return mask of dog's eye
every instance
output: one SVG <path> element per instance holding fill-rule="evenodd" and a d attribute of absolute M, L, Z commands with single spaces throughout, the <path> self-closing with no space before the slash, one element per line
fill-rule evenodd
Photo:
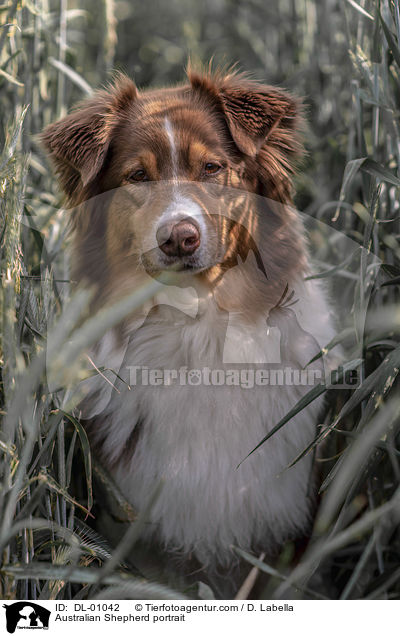
<path fill-rule="evenodd" d="M 148 177 L 145 170 L 141 169 L 138 169 L 132 173 L 127 177 L 128 181 L 135 182 L 140 182 L 147 181 Z"/>
<path fill-rule="evenodd" d="M 213 175 L 218 173 L 223 168 L 220 164 L 212 162 L 207 162 L 204 167 L 205 173 L 208 175 Z"/>

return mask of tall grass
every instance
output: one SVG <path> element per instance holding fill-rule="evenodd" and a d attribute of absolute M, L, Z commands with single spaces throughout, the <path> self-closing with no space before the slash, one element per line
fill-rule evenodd
<path fill-rule="evenodd" d="M 275 560 L 267 563 L 240 551 L 240 557 L 266 574 L 257 593 L 265 598 L 291 593 L 301 598 L 399 598 L 400 586 L 400 468 L 398 375 L 400 367 L 399 318 L 400 249 L 399 244 L 400 129 L 400 14 L 398 1 L 285 0 L 270 4 L 257 0 L 196 3 L 173 1 L 154 14 L 155 0 L 145 3 L 32 0 L 24 2 L 11 0 L 0 7 L 0 117 L 1 121 L 0 200 L 2 287 L 2 425 L 0 435 L 0 597 L 42 599 L 82 597 L 175 598 L 184 592 L 170 589 L 157 580 L 147 581 L 125 560 L 143 530 L 146 510 L 138 517 L 103 470 L 93 462 L 86 434 L 78 419 L 73 397 L 61 387 L 80 374 L 79 353 L 114 321 L 153 292 L 150 288 L 130 297 L 116 312 L 87 318 L 87 297 L 82 293 L 68 296 L 67 275 L 60 249 L 63 240 L 62 203 L 57 187 L 35 137 L 45 125 L 62 114 L 77 100 L 108 79 L 107 72 L 117 66 L 134 73 L 140 85 L 180 80 L 188 51 L 200 56 L 236 61 L 259 77 L 280 83 L 305 96 L 310 124 L 309 155 L 297 184 L 299 208 L 343 233 L 380 260 L 361 260 L 352 311 L 356 329 L 369 297 L 366 328 L 358 332 L 362 354 L 362 382 L 353 392 L 330 391 L 325 423 L 311 448 L 324 442 L 324 455 L 320 462 L 321 496 L 312 538 L 300 561 L 289 543 Z M 122 523 L 122 539 L 115 551 L 93 527 L 94 472 L 114 501 L 114 513 Z M 188 592 L 193 596 L 211 593 L 200 586 Z M 58 390 L 48 390 L 48 373 Z"/>

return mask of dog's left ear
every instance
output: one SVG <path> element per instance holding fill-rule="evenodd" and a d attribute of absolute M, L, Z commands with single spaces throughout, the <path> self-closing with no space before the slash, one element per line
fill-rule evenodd
<path fill-rule="evenodd" d="M 289 130 L 293 130 L 297 127 L 298 113 L 298 101 L 283 90 L 261 84 L 255 81 L 249 80 L 244 74 L 216 72 L 212 73 L 196 72 L 189 68 L 188 73 L 189 80 L 193 89 L 207 95 L 212 98 L 217 108 L 224 116 L 233 140 L 240 151 L 251 158 L 256 156 L 269 136 L 277 128 Z"/>

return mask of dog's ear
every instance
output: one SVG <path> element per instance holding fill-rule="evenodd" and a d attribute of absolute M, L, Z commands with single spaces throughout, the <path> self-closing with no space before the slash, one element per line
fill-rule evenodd
<path fill-rule="evenodd" d="M 193 89 L 202 92 L 212 98 L 224 116 L 233 140 L 241 152 L 250 157 L 255 157 L 258 153 L 266 140 L 277 127 L 282 128 L 295 129 L 298 116 L 298 101 L 282 89 L 264 85 L 249 79 L 243 74 L 232 72 L 223 73 L 223 71 L 207 72 L 195 71 L 189 68 L 188 73 L 189 80 Z"/>
<path fill-rule="evenodd" d="M 303 154 L 302 133 L 304 126 L 301 110 L 301 102 L 286 91 L 251 80 L 244 74 L 220 70 L 214 71 L 196 71 L 189 67 L 188 76 L 193 90 L 203 95 L 224 120 L 231 139 L 247 161 L 249 172 L 256 173 L 261 193 L 276 201 L 287 202 L 291 200 L 292 186 L 292 177 L 295 161 Z M 257 165 L 256 171 L 252 165 L 255 161 Z"/>
<path fill-rule="evenodd" d="M 234 85 L 221 91 L 220 96 L 228 125 L 233 139 L 240 150 L 244 153 L 252 157 L 256 156 L 269 135 L 276 126 L 292 126 L 296 115 L 296 106 L 294 100 L 285 93 L 276 89 L 260 86 L 252 86 Z"/>
<path fill-rule="evenodd" d="M 92 183 L 103 167 L 109 147 L 113 131 L 121 115 L 137 97 L 137 90 L 134 83 L 127 77 L 121 74 L 109 89 L 96 92 L 94 96 L 82 102 L 66 117 L 46 127 L 41 136 L 41 141 L 54 163 L 63 189 L 71 202 L 76 203 L 87 186 Z"/>

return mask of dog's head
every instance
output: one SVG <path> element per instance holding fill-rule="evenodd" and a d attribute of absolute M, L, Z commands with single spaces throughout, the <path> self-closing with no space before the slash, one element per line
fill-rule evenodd
<path fill-rule="evenodd" d="M 106 258 L 108 268 L 144 267 L 150 274 L 170 268 L 206 274 L 211 281 L 219 276 L 216 270 L 228 267 L 239 253 L 244 258 L 249 248 L 258 249 L 254 243 L 257 226 L 255 206 L 238 193 L 253 193 L 283 204 L 290 202 L 292 166 L 294 159 L 301 149 L 298 139 L 298 104 L 294 98 L 282 90 L 260 84 L 234 72 L 199 72 L 188 70 L 189 83 L 180 87 L 139 92 L 131 80 L 120 75 L 113 86 L 82 103 L 67 117 L 47 127 L 41 137 L 54 162 L 63 188 L 71 204 L 78 207 L 75 220 L 80 274 L 89 277 L 92 269 L 98 281 L 99 266 L 95 259 L 101 252 Z M 270 215 L 268 226 L 271 254 L 274 240 L 282 247 L 272 260 L 297 266 L 302 252 L 293 235 L 290 216 L 266 206 Z"/>

